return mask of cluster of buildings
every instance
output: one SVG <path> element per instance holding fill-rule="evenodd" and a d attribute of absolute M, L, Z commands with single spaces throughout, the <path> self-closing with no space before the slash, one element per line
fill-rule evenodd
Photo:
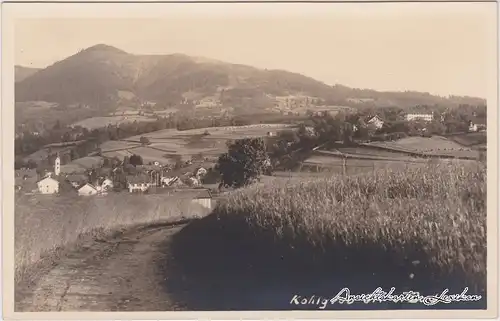
<path fill-rule="evenodd" d="M 87 175 L 75 173 L 67 175 L 61 172 L 61 161 L 59 156 L 55 158 L 53 171 L 46 173 L 40 180 L 35 170 L 26 170 L 16 171 L 16 189 L 21 190 L 24 186 L 30 194 L 33 192 L 43 194 L 57 194 L 63 191 L 76 191 L 78 195 L 82 196 L 105 195 L 113 190 L 115 186 L 113 179 L 108 175 L 101 176 L 91 181 Z M 172 171 L 167 171 L 159 166 L 151 165 L 144 165 L 140 170 L 136 175 L 126 175 L 127 190 L 131 193 L 144 192 L 159 192 L 163 188 L 181 187 L 185 188 L 190 187 L 201 187 L 201 179 L 207 174 L 207 170 L 202 167 L 198 167 L 193 173 L 189 173 L 189 177 L 183 177 L 182 170 Z M 111 173 L 117 172 L 118 168 L 114 168 Z"/>
<path fill-rule="evenodd" d="M 405 115 L 404 119 L 407 121 L 415 121 L 432 122 L 435 118 L 432 113 L 410 113 Z M 384 124 L 384 120 L 377 115 L 373 116 L 370 116 L 364 119 L 364 123 L 372 126 L 377 129 L 381 129 Z M 486 126 L 483 124 L 476 123 L 472 121 L 469 121 L 469 125 L 468 132 L 475 132 L 485 130 Z M 441 115 L 440 119 L 441 123 L 445 119 Z"/>

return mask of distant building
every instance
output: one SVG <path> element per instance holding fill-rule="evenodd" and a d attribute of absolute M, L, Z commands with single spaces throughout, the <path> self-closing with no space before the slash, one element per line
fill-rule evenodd
<path fill-rule="evenodd" d="M 37 186 L 40 193 L 43 194 L 54 194 L 59 192 L 59 181 L 58 181 L 50 176 L 48 176 L 37 182 Z"/>
<path fill-rule="evenodd" d="M 433 120 L 433 114 L 407 114 L 405 118 L 408 121 L 415 121 L 420 120 L 430 122 Z"/>
<path fill-rule="evenodd" d="M 136 176 L 129 176 L 127 177 L 128 187 L 130 193 L 137 192 L 143 192 L 147 191 L 152 184 L 150 181 L 150 177 L 146 175 L 140 175 Z"/>
<path fill-rule="evenodd" d="M 86 184 L 79 188 L 78 190 L 78 194 L 82 196 L 86 196 L 97 195 L 98 193 L 98 188 L 93 185 L 89 183 L 86 183 Z"/>
<path fill-rule="evenodd" d="M 210 191 L 211 190 L 201 190 L 199 193 L 195 194 L 194 198 L 193 198 L 192 202 L 195 203 L 199 204 L 204 207 L 210 209 L 212 208 L 212 195 Z"/>
<path fill-rule="evenodd" d="M 107 178 L 101 183 L 101 191 L 104 192 L 108 191 L 113 189 L 114 186 L 113 181 Z"/>
<path fill-rule="evenodd" d="M 366 124 L 374 126 L 377 129 L 379 129 L 383 127 L 384 123 L 384 121 L 377 115 L 370 117 L 365 121 Z"/>
<path fill-rule="evenodd" d="M 85 175 L 81 174 L 69 174 L 71 175 L 67 175 L 66 179 L 74 188 L 79 189 L 77 188 L 81 186 L 87 181 L 87 177 Z"/>
<path fill-rule="evenodd" d="M 191 186 L 200 186 L 201 184 L 200 180 L 195 177 L 189 177 L 188 180 L 188 184 Z"/>
<path fill-rule="evenodd" d="M 199 168 L 195 171 L 194 175 L 198 178 L 205 176 L 207 174 L 207 170 L 205 168 L 201 167 Z"/>
<path fill-rule="evenodd" d="M 173 177 L 161 177 L 161 181 L 160 185 L 163 187 L 178 185 L 182 184 L 181 183 L 180 178 L 177 176 Z"/>

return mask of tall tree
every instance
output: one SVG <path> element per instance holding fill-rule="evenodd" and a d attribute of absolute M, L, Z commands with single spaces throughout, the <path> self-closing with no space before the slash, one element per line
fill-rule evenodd
<path fill-rule="evenodd" d="M 220 156 L 216 166 L 221 175 L 221 185 L 231 187 L 241 187 L 249 184 L 259 178 L 259 176 L 269 170 L 271 163 L 266 151 L 266 146 L 264 138 L 248 138 L 237 140 L 233 143 L 228 143 L 228 152 Z"/>

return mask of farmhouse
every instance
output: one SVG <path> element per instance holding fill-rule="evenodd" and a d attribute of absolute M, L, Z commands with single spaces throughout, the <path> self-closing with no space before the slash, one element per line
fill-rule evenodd
<path fill-rule="evenodd" d="M 114 186 L 113 181 L 108 178 L 105 178 L 100 185 L 101 191 L 105 192 L 110 190 L 113 189 Z"/>
<path fill-rule="evenodd" d="M 198 178 L 200 178 L 206 175 L 207 174 L 207 170 L 205 168 L 201 167 L 195 170 L 194 175 Z"/>
<path fill-rule="evenodd" d="M 146 175 L 140 175 L 136 176 L 129 176 L 127 177 L 128 187 L 130 193 L 137 192 L 143 192 L 147 191 L 152 184 L 150 182 L 150 177 Z"/>
<path fill-rule="evenodd" d="M 98 188 L 93 185 L 89 183 L 86 183 L 86 184 L 79 188 L 78 190 L 78 194 L 82 196 L 98 195 Z"/>
<path fill-rule="evenodd" d="M 180 198 L 185 199 L 191 199 L 191 203 L 198 204 L 205 208 L 210 209 L 212 208 L 212 196 L 211 191 L 207 189 L 189 188 L 191 189 L 168 190 L 174 195 Z"/>
<path fill-rule="evenodd" d="M 206 208 L 211 209 L 212 207 L 212 196 L 211 192 L 208 189 L 200 191 L 193 199 L 193 202 L 201 205 Z"/>
<path fill-rule="evenodd" d="M 470 132 L 477 132 L 478 130 L 478 125 L 474 123 L 471 121 L 469 121 L 469 125 L 468 130 Z"/>
<path fill-rule="evenodd" d="M 415 121 L 420 120 L 429 122 L 433 120 L 433 114 L 407 114 L 405 118 L 408 121 Z"/>
<path fill-rule="evenodd" d="M 365 122 L 366 124 L 374 126 L 376 129 L 380 129 L 384 125 L 384 121 L 377 115 L 367 118 Z"/>

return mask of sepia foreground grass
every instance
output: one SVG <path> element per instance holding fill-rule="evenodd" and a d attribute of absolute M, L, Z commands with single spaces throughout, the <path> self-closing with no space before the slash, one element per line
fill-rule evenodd
<path fill-rule="evenodd" d="M 266 283 L 284 276 L 290 283 L 311 277 L 324 283 L 330 282 L 327 277 L 331 276 L 341 283 L 368 275 L 380 286 L 399 286 L 408 289 L 426 291 L 441 291 L 446 288 L 468 286 L 471 292 L 486 294 L 486 168 L 481 163 L 452 163 L 432 164 L 400 171 L 381 170 L 370 173 L 350 176 L 338 175 L 324 178 L 286 182 L 277 180 L 272 184 L 259 184 L 233 192 L 228 198 L 219 202 L 211 215 L 191 224 L 176 236 L 177 255 L 187 270 L 201 260 L 214 262 L 212 272 L 227 275 L 234 269 L 251 270 L 262 280 L 267 275 Z M 200 279 L 198 271 L 191 269 L 191 275 Z M 209 266 L 205 263 L 205 273 Z"/>
<path fill-rule="evenodd" d="M 67 250 L 73 250 L 85 241 L 103 238 L 130 227 L 160 223 L 167 223 L 205 215 L 207 210 L 191 202 L 191 199 L 176 198 L 171 196 L 159 195 L 142 195 L 125 193 L 102 196 L 83 197 L 73 196 L 31 195 L 16 196 L 15 203 L 15 282 L 33 282 L 44 267 L 51 264 Z"/>

